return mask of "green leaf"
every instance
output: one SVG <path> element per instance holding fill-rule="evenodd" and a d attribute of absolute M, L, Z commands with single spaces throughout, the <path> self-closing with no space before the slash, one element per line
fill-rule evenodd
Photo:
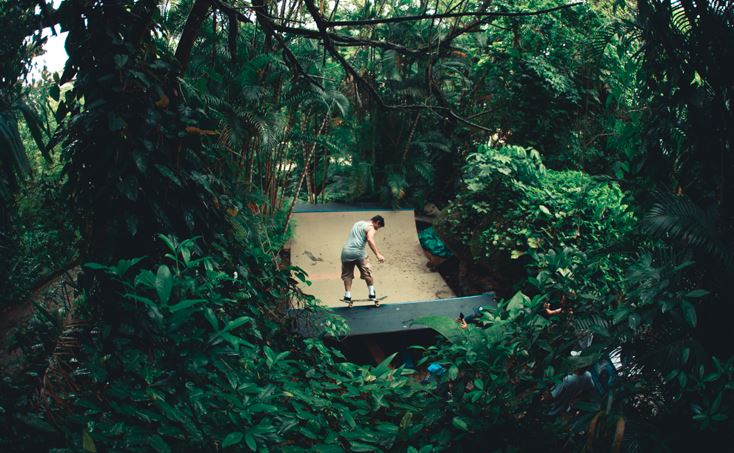
<path fill-rule="evenodd" d="M 351 411 L 347 408 L 348 409 L 345 409 L 340 412 L 343 418 L 347 425 L 350 429 L 354 429 L 357 425 L 352 415 Z"/>
<path fill-rule="evenodd" d="M 361 442 L 354 441 L 350 441 L 350 451 L 357 452 L 366 452 L 381 451 L 377 447 L 372 445 Z"/>
<path fill-rule="evenodd" d="M 235 329 L 253 320 L 251 317 L 247 316 L 242 316 L 230 322 L 226 325 L 222 331 L 222 333 Z"/>
<path fill-rule="evenodd" d="M 108 122 L 108 130 L 112 132 L 118 131 L 126 127 L 125 121 L 118 115 L 112 112 L 108 112 L 107 116 Z"/>
<path fill-rule="evenodd" d="M 540 242 L 537 238 L 533 237 L 528 237 L 527 239 L 527 243 L 529 247 L 535 249 L 539 248 L 540 244 Z"/>
<path fill-rule="evenodd" d="M 449 368 L 448 373 L 448 378 L 451 380 L 455 380 L 458 376 L 459 372 L 459 368 L 457 366 L 453 365 Z"/>
<path fill-rule="evenodd" d="M 455 428 L 468 432 L 469 430 L 468 424 L 462 419 L 459 417 L 453 417 L 452 422 L 452 424 Z"/>
<path fill-rule="evenodd" d="M 454 320 L 447 317 L 437 316 L 428 316 L 419 318 L 413 321 L 410 325 L 422 325 L 430 328 L 442 335 L 448 340 L 453 343 L 460 341 L 464 336 L 462 330 Z"/>
<path fill-rule="evenodd" d="M 119 276 L 123 276 L 130 268 L 138 263 L 146 257 L 138 257 L 128 260 L 119 260 L 114 270 L 115 275 Z"/>
<path fill-rule="evenodd" d="M 411 426 L 412 425 L 413 413 L 407 410 L 401 419 L 400 426 L 400 428 L 404 430 Z"/>
<path fill-rule="evenodd" d="M 709 294 L 709 291 L 702 289 L 697 289 L 687 293 L 685 297 L 690 298 L 699 298 L 705 296 Z"/>
<path fill-rule="evenodd" d="M 636 330 L 639 326 L 641 322 L 641 318 L 638 314 L 634 313 L 633 313 L 629 316 L 628 321 L 629 326 L 632 330 Z"/>
<path fill-rule="evenodd" d="M 149 445 L 156 451 L 160 453 L 170 453 L 170 448 L 161 436 L 157 435 L 152 435 L 148 441 Z"/>
<path fill-rule="evenodd" d="M 10 111 L 0 112 L 0 161 L 4 166 L 6 165 L 12 169 L 9 173 L 6 169 L 6 174 L 12 178 L 11 183 L 15 187 L 16 176 L 26 176 L 31 174 L 31 167 L 18 128 L 17 120 L 13 112 Z M 9 156 L 6 162 L 5 159 Z"/>
<path fill-rule="evenodd" d="M 125 209 L 124 215 L 128 230 L 131 236 L 135 236 L 137 232 L 138 228 L 138 217 L 133 213 Z"/>
<path fill-rule="evenodd" d="M 170 307 L 170 312 L 174 313 L 179 311 L 193 306 L 206 301 L 206 299 L 187 299 L 175 304 Z"/>
<path fill-rule="evenodd" d="M 685 301 L 681 301 L 681 307 L 685 320 L 692 326 L 690 327 L 695 327 L 697 323 L 697 317 L 695 307 L 689 302 Z"/>
<path fill-rule="evenodd" d="M 113 60 L 115 64 L 116 69 L 121 69 L 127 62 L 129 58 L 128 55 L 120 54 L 113 56 Z"/>
<path fill-rule="evenodd" d="M 203 313 L 206 320 L 208 321 L 212 328 L 215 331 L 219 329 L 219 323 L 217 318 L 214 312 L 210 307 L 206 307 Z"/>
<path fill-rule="evenodd" d="M 481 391 L 484 390 L 484 384 L 482 380 L 480 379 L 475 379 L 474 381 L 474 385 L 477 389 Z"/>
<path fill-rule="evenodd" d="M 250 450 L 255 451 L 257 450 L 257 444 L 255 439 L 253 435 L 249 432 L 248 431 L 245 435 L 245 441 Z"/>
<path fill-rule="evenodd" d="M 530 298 L 520 291 L 518 291 L 510 300 L 507 305 L 507 310 L 512 318 L 515 316 L 525 308 L 530 302 Z"/>
<path fill-rule="evenodd" d="M 57 85 L 52 85 L 49 89 L 49 94 L 52 99 L 56 101 L 58 101 L 60 97 L 60 87 Z"/>
<path fill-rule="evenodd" d="M 138 179 L 134 176 L 127 176 L 121 181 L 117 185 L 118 189 L 122 195 L 124 195 L 128 200 L 133 201 L 137 200 L 138 192 Z"/>
<path fill-rule="evenodd" d="M 546 215 L 551 216 L 551 212 L 550 211 L 547 207 L 543 205 L 539 205 L 539 210 Z"/>
<path fill-rule="evenodd" d="M 170 252 L 175 254 L 176 250 L 175 239 L 172 237 L 167 236 L 159 233 L 158 238 L 160 239 L 164 242 L 170 251 Z"/>
<path fill-rule="evenodd" d="M 47 162 L 51 162 L 51 158 L 48 152 L 47 146 L 44 142 L 42 127 L 42 121 L 37 112 L 25 103 L 23 102 L 18 102 L 17 105 L 24 117 L 26 123 L 33 139 L 44 158 Z"/>
<path fill-rule="evenodd" d="M 372 371 L 375 376 L 379 377 L 389 372 L 391 363 L 394 359 L 397 354 L 397 352 L 390 355 L 384 359 L 381 363 L 374 367 Z"/>
<path fill-rule="evenodd" d="M 223 439 L 222 444 L 222 449 L 230 446 L 235 445 L 240 443 L 244 437 L 244 433 L 240 432 L 231 432 Z"/>
<path fill-rule="evenodd" d="M 86 452 L 96 453 L 97 451 L 95 443 L 93 439 L 87 430 L 86 429 L 82 431 L 83 443 L 82 441 L 83 450 Z"/>
<path fill-rule="evenodd" d="M 180 180 L 174 173 L 172 170 L 165 166 L 160 164 L 155 164 L 156 169 L 164 176 L 174 183 L 176 185 L 180 187 L 184 187 L 183 186 Z"/>
<path fill-rule="evenodd" d="M 159 298 L 162 303 L 167 304 L 171 294 L 174 282 L 173 281 L 173 277 L 170 270 L 167 265 L 161 265 L 158 269 L 157 276 L 156 274 L 155 288 Z"/>

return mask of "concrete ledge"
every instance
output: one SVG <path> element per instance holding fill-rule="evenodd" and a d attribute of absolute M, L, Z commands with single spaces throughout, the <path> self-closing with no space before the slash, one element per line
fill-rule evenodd
<path fill-rule="evenodd" d="M 380 308 L 374 308 L 373 304 L 356 305 L 351 309 L 346 307 L 338 308 L 332 308 L 331 312 L 344 318 L 350 328 L 350 336 L 375 334 L 414 330 L 420 330 L 430 328 L 414 323 L 416 319 L 429 316 L 440 316 L 456 319 L 461 312 L 468 317 L 477 313 L 480 306 L 496 308 L 496 301 L 493 294 L 483 294 L 481 295 L 405 303 L 381 303 Z M 325 316 L 300 310 L 292 310 L 292 316 L 296 322 L 298 330 L 305 336 L 322 336 L 325 330 Z"/>

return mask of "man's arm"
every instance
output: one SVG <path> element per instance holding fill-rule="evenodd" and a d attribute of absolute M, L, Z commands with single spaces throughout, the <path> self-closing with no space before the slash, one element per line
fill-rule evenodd
<path fill-rule="evenodd" d="M 367 242 L 370 247 L 376 256 L 379 262 L 381 263 L 385 261 L 384 257 L 379 251 L 377 247 L 376 243 L 374 239 L 376 231 L 373 227 L 368 227 L 366 234 Z"/>

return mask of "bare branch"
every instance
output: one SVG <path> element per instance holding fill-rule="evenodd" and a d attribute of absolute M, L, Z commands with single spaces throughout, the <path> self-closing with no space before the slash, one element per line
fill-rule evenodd
<path fill-rule="evenodd" d="M 284 39 L 277 31 L 278 26 L 274 23 L 271 17 L 265 11 L 263 5 L 255 3 L 251 7 L 257 17 L 258 21 L 266 34 L 273 37 L 280 45 L 286 60 L 290 65 L 296 74 L 303 76 L 316 86 L 321 85 L 307 73 L 288 46 Z M 243 22 L 252 23 L 250 18 L 230 5 L 226 4 L 220 0 L 208 0 L 216 8 L 226 13 L 229 17 L 233 17 Z"/>
<path fill-rule="evenodd" d="M 327 28 L 338 27 L 363 26 L 391 23 L 395 23 L 434 19 L 464 17 L 479 17 L 484 18 L 507 17 L 520 17 L 540 15 L 568 8 L 582 4 L 582 2 L 577 2 L 534 11 L 508 12 L 475 12 L 428 14 L 372 19 L 345 21 L 325 21 L 324 24 Z"/>
<path fill-rule="evenodd" d="M 347 73 L 355 80 L 357 84 L 365 88 L 372 98 L 384 109 L 397 110 L 429 110 L 435 112 L 443 112 L 444 116 L 483 131 L 490 132 L 494 132 L 489 129 L 465 119 L 453 111 L 450 107 L 440 91 L 434 86 L 440 106 L 432 105 L 418 104 L 410 105 L 392 105 L 386 104 L 380 95 L 371 83 L 361 76 L 338 51 L 335 47 L 324 25 L 324 19 L 321 15 L 313 0 L 305 0 L 304 2 L 311 15 L 315 21 L 322 37 L 325 48 L 342 66 Z"/>

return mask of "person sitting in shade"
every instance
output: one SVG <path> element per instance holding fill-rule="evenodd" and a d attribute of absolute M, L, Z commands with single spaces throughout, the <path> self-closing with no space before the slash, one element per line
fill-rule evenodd
<path fill-rule="evenodd" d="M 368 298 L 375 303 L 375 307 L 381 306 L 377 299 L 372 272 L 365 247 L 368 244 L 380 263 L 384 262 L 385 258 L 380 252 L 375 241 L 375 235 L 377 231 L 385 226 L 384 218 L 378 214 L 368 221 L 359 221 L 354 224 L 346 241 L 341 251 L 341 258 L 342 266 L 341 277 L 344 283 L 345 292 L 343 300 L 348 303 L 348 307 L 352 309 L 352 301 L 351 290 L 355 266 L 359 269 L 361 279 L 365 280 L 368 287 Z"/>

